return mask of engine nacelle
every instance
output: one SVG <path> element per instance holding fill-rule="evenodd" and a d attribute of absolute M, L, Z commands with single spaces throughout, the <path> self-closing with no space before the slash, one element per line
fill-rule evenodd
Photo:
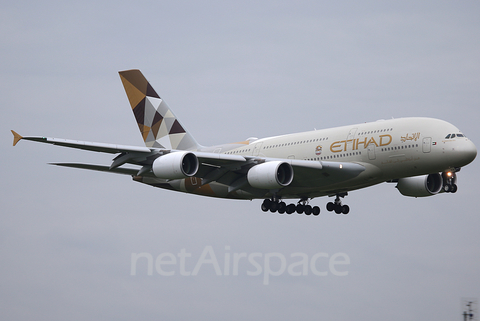
<path fill-rule="evenodd" d="M 442 176 L 438 173 L 413 177 L 401 178 L 398 181 L 397 188 L 403 196 L 420 197 L 431 196 L 439 193 L 442 189 L 443 185 L 443 181 Z"/>
<path fill-rule="evenodd" d="M 193 153 L 184 151 L 185 152 L 174 152 L 161 156 L 154 160 L 152 166 L 152 170 L 155 176 L 159 178 L 168 179 L 180 179 L 192 176 L 196 174 L 199 167 L 199 162 L 197 157 Z"/>
<path fill-rule="evenodd" d="M 293 178 L 293 169 L 290 164 L 280 161 L 272 161 L 270 162 L 266 162 L 255 166 L 250 169 L 247 174 L 247 179 L 250 185 L 255 188 L 264 189 L 275 189 L 283 187 L 288 185 L 292 182 Z"/>

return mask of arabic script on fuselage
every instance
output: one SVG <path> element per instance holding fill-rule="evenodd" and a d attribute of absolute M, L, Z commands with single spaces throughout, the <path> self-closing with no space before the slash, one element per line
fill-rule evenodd
<path fill-rule="evenodd" d="M 401 140 L 402 142 L 411 141 L 417 141 L 420 137 L 420 132 L 416 132 L 418 133 L 412 133 L 414 134 L 410 135 L 408 133 L 404 136 L 401 136 Z"/>

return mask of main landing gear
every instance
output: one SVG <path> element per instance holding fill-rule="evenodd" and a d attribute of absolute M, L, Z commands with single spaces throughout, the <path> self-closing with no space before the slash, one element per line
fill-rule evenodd
<path fill-rule="evenodd" d="M 340 197 L 344 197 L 348 194 L 346 193 L 340 193 L 342 194 L 337 194 L 334 202 L 331 202 L 327 203 L 327 210 L 331 212 L 331 211 L 335 211 L 336 214 L 348 214 L 350 209 L 348 205 L 342 205 L 342 203 L 340 199 Z"/>
<path fill-rule="evenodd" d="M 277 210 L 279 214 L 285 214 L 283 213 L 291 214 L 295 212 L 295 211 L 299 214 L 311 215 L 318 216 L 320 213 L 320 208 L 317 206 L 313 206 L 308 205 L 308 199 L 303 199 L 298 202 L 297 205 L 293 204 L 286 205 L 286 203 L 277 199 L 278 200 L 265 199 L 261 206 L 262 211 L 266 212 L 269 211 L 273 213 L 277 212 Z"/>
<path fill-rule="evenodd" d="M 296 205 L 292 203 L 293 204 L 286 205 L 286 203 L 275 197 L 272 197 L 272 199 L 265 199 L 261 206 L 262 211 L 266 212 L 269 211 L 273 213 L 277 212 L 280 214 L 285 214 L 283 213 L 291 214 L 295 212 L 299 214 L 311 215 L 318 216 L 320 213 L 320 208 L 317 206 L 313 206 L 308 205 L 308 198 L 302 198 Z M 342 205 L 340 198 L 343 198 L 349 194 L 345 193 L 340 193 L 336 195 L 334 202 L 329 202 L 326 207 L 328 211 L 335 211 L 336 214 L 348 214 L 350 210 L 349 205 Z"/>

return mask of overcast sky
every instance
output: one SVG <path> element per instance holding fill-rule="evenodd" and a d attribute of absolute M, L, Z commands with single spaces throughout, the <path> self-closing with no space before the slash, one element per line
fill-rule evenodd
<path fill-rule="evenodd" d="M 231 201 L 171 192 L 136 183 L 127 176 L 50 166 L 48 162 L 80 162 L 110 164 L 112 156 L 23 141 L 13 148 L 11 128 L 23 134 L 142 146 L 143 142 L 117 72 L 138 67 L 201 145 L 210 145 L 238 141 L 253 136 L 262 137 L 398 117 L 425 116 L 450 121 L 479 146 L 480 58 L 480 2 L 468 1 L 209 1 L 201 2 L 181 1 L 4 1 L 0 6 L 0 65 L 1 141 L 0 286 L 0 313 L 5 320 L 293 320 L 462 320 L 461 299 L 480 297 L 479 168 L 477 160 L 458 173 L 458 192 L 419 199 L 404 197 L 389 183 L 350 193 L 344 202 L 351 207 L 350 215 L 337 215 L 325 211 L 326 197 L 311 201 L 323 209 L 319 217 L 262 213 L 259 201 Z M 300 260 L 290 255 L 301 253 L 328 275 L 318 276 L 309 267 L 306 275 L 295 276 L 286 269 L 278 276 L 253 275 L 257 268 L 244 257 L 233 276 L 234 254 L 254 255 L 263 272 L 267 269 L 266 257 L 272 271 L 280 271 L 284 256 L 287 266 Z M 144 253 L 164 263 L 175 256 L 177 264 L 160 264 L 161 271 L 174 272 L 172 276 L 161 275 L 155 267 L 149 276 L 147 258 L 140 258 L 132 276 L 132 254 Z M 194 275 L 182 275 L 180 263 L 183 250 L 186 270 L 192 272 L 203 254 L 207 260 Z M 349 259 L 349 264 L 328 265 L 340 253 Z M 212 252 L 223 273 L 217 276 Z"/>

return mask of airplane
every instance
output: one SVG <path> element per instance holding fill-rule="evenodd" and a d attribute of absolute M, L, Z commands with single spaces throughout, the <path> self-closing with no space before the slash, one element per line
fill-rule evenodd
<path fill-rule="evenodd" d="M 263 199 L 261 209 L 265 212 L 294 213 L 318 216 L 320 212 L 320 207 L 309 205 L 310 200 L 321 196 L 335 197 L 334 201 L 327 203 L 326 210 L 340 214 L 349 214 L 350 206 L 342 204 L 342 200 L 349 192 L 385 182 L 394 183 L 401 194 L 412 197 L 424 197 L 444 193 L 455 193 L 457 189 L 457 172 L 476 158 L 477 152 L 475 145 L 455 126 L 443 120 L 417 117 L 383 120 L 340 127 L 296 133 L 259 139 L 254 137 L 238 142 L 207 147 L 199 144 L 180 122 L 172 111 L 139 70 L 134 69 L 118 72 L 125 90 L 145 145 L 141 147 L 71 140 L 38 136 L 24 137 L 12 130 L 14 136 L 13 147 L 21 140 L 26 140 L 103 153 L 117 154 L 110 165 L 99 165 L 79 163 L 51 163 L 53 165 L 129 175 L 137 182 L 164 189 L 213 197 L 244 200 Z M 299 199 L 297 203 L 285 204 L 286 199 Z"/>

